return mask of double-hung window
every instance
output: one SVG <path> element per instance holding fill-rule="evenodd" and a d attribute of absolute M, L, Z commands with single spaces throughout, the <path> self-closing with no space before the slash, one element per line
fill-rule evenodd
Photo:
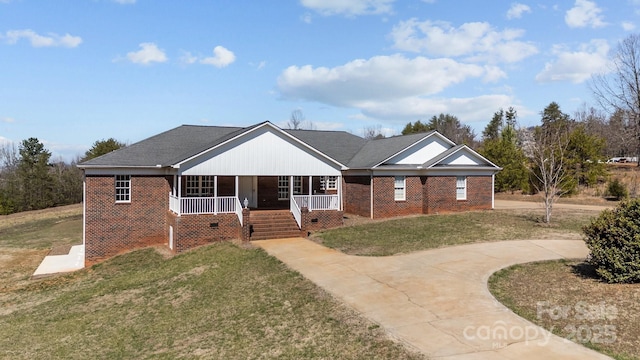
<path fill-rule="evenodd" d="M 213 196 L 214 192 L 214 176 L 185 176 L 185 195 L 188 197 L 198 197 Z"/>
<path fill-rule="evenodd" d="M 395 201 L 402 201 L 406 200 L 406 180 L 405 176 L 396 176 L 394 182 L 394 197 Z"/>
<path fill-rule="evenodd" d="M 289 177 L 287 176 L 278 176 L 278 200 L 288 200 L 289 198 Z"/>
<path fill-rule="evenodd" d="M 131 201 L 131 175 L 115 175 L 115 202 L 120 203 L 127 203 Z"/>
<path fill-rule="evenodd" d="M 459 200 L 466 200 L 467 198 L 467 181 L 466 177 L 457 177 L 456 180 L 456 199 Z"/>
<path fill-rule="evenodd" d="M 294 176 L 293 179 L 293 193 L 294 195 L 298 195 L 302 194 L 302 177 L 300 176 Z"/>
<path fill-rule="evenodd" d="M 325 176 L 321 178 L 321 190 L 337 190 L 337 176 Z"/>

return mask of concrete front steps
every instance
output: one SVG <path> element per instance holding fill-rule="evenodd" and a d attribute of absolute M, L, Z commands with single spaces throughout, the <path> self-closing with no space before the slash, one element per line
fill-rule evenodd
<path fill-rule="evenodd" d="M 283 238 L 288 238 L 304 236 L 303 232 L 299 228 L 292 213 L 288 210 L 255 210 L 250 212 L 250 222 L 252 230 L 250 237 L 251 240 L 259 240 Z"/>

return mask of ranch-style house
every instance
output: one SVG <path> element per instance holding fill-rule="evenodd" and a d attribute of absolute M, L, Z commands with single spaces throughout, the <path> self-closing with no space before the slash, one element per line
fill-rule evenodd
<path fill-rule="evenodd" d="M 436 131 L 369 140 L 341 131 L 292 130 L 282 129 L 267 121 L 247 127 L 198 126 L 184 125 L 78 165 L 84 172 L 84 231 L 85 261 L 88 265 L 134 248 L 152 245 L 164 245 L 176 253 L 214 241 L 234 239 L 248 240 L 283 237 L 304 236 L 314 231 L 343 225 L 344 213 L 376 218 L 494 208 L 494 175 L 501 169 L 465 145 L 457 145 Z"/>

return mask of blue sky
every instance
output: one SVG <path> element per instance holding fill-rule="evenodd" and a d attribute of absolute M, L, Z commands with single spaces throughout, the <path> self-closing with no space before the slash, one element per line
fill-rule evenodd
<path fill-rule="evenodd" d="M 346 130 L 361 136 L 364 128 L 378 127 L 388 135 L 398 134 L 408 121 L 425 120 L 440 113 L 451 113 L 474 128 L 478 136 L 495 111 L 512 106 L 517 109 L 521 126 L 539 124 L 539 113 L 552 101 L 558 102 L 565 113 L 572 114 L 584 104 L 595 105 L 587 84 L 591 74 L 608 71 L 608 59 L 621 39 L 635 32 L 640 24 L 640 0 L 578 0 L 570 1 L 352 0 L 207 1 L 123 0 L 0 0 L 0 142 L 17 142 L 35 136 L 58 158 L 69 160 L 84 153 L 94 141 L 111 137 L 130 144 L 182 124 L 246 126 L 267 120 L 285 127 L 292 111 L 300 110 L 316 129 Z"/>

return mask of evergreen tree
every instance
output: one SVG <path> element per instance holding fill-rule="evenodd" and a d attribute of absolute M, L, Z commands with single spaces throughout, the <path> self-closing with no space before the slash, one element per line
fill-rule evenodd
<path fill-rule="evenodd" d="M 20 157 L 17 168 L 17 173 L 22 186 L 22 199 L 19 210 L 21 211 L 47 208 L 53 205 L 53 191 L 54 183 L 49 171 L 49 161 L 51 154 L 37 138 L 31 138 L 23 140 L 19 147 L 19 153 Z"/>
<path fill-rule="evenodd" d="M 419 120 L 412 124 L 411 122 L 406 125 L 402 132 L 403 135 L 430 131 L 435 130 L 437 131 L 457 144 L 465 144 L 471 147 L 475 147 L 475 134 L 472 128 L 468 125 L 463 125 L 456 116 L 448 114 L 441 114 L 438 116 L 433 116 L 428 123 L 423 123 Z"/>
<path fill-rule="evenodd" d="M 606 168 L 603 159 L 603 155 L 605 144 L 604 138 L 595 135 L 591 135 L 586 132 L 585 124 L 580 123 L 574 127 L 569 136 L 569 143 L 567 148 L 565 164 L 567 168 L 568 175 L 572 178 L 574 182 L 580 185 L 592 186 L 596 184 L 599 178 L 606 175 Z"/>
<path fill-rule="evenodd" d="M 81 162 L 89 160 L 103 155 L 113 151 L 117 150 L 126 146 L 126 144 L 118 141 L 113 138 L 110 138 L 106 140 L 99 140 L 95 141 L 91 148 L 85 152 L 85 156 L 82 158 Z"/>
<path fill-rule="evenodd" d="M 528 177 L 527 160 L 522 149 L 518 146 L 517 142 L 516 119 L 517 115 L 514 109 L 510 108 L 506 113 L 502 110 L 495 113 L 494 116 L 483 132 L 484 142 L 480 153 L 495 164 L 504 169 L 495 175 L 495 190 L 499 192 L 506 191 L 524 190 L 528 192 Z"/>

